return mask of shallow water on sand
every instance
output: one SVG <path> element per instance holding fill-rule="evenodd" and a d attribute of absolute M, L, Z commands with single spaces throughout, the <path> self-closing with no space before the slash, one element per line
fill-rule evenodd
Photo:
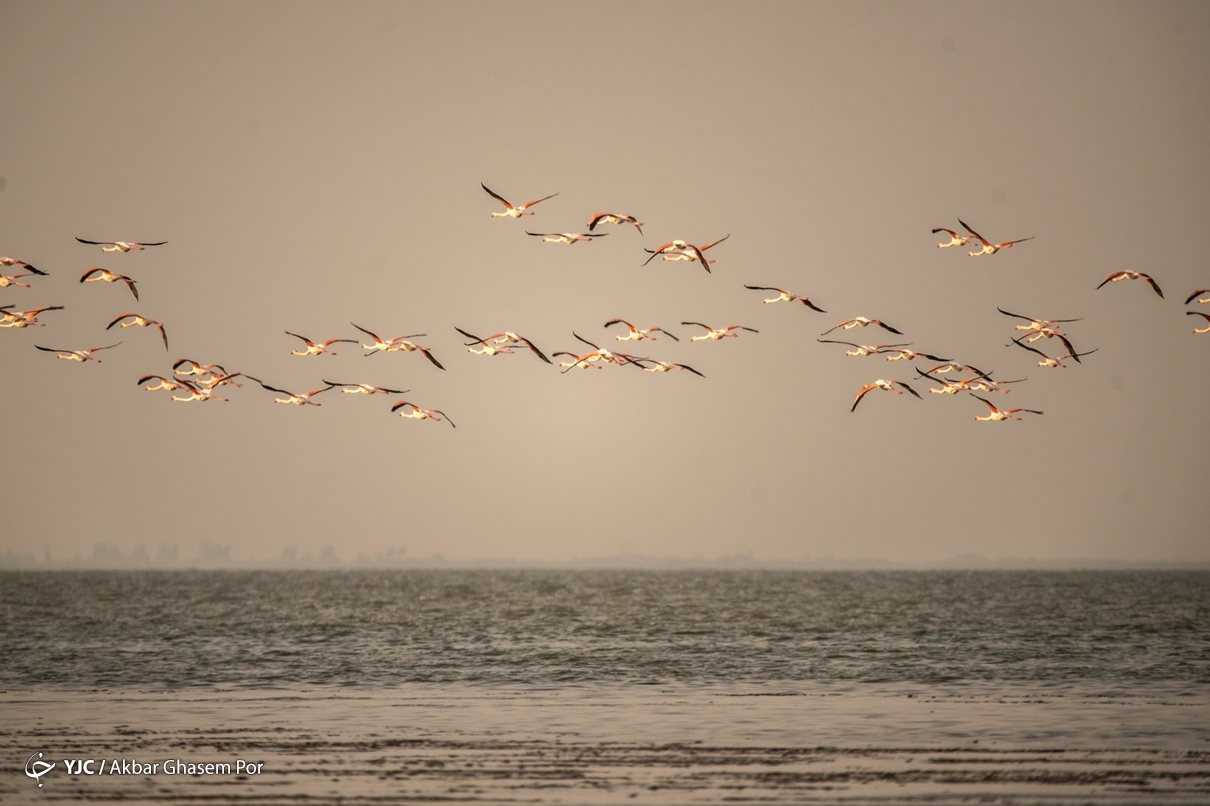
<path fill-rule="evenodd" d="M 1210 794 L 1210 574 L 1114 573 L 412 572 L 0 574 L 0 758 L 0 802 L 97 800 L 141 802 L 595 803 L 1208 803 Z M 255 775 L 68 774 L 64 759 L 264 763 Z M 39 751 L 56 764 L 37 784 L 21 768 Z"/>

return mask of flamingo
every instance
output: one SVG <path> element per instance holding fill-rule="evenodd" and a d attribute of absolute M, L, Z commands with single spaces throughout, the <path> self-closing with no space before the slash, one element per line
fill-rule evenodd
<path fill-rule="evenodd" d="M 207 402 L 211 401 L 220 402 L 230 402 L 227 398 L 218 397 L 214 395 L 211 388 L 200 388 L 188 382 L 181 382 L 180 388 L 189 395 L 186 397 L 180 397 L 173 395 L 170 400 L 177 402 Z"/>
<path fill-rule="evenodd" d="M 1000 386 L 1028 380 L 1024 378 L 1010 381 L 986 379 L 980 379 L 975 376 L 965 381 L 968 391 L 975 391 L 994 392 L 1006 394 L 1012 391 L 1009 389 L 1002 389 Z"/>
<path fill-rule="evenodd" d="M 609 233 L 540 233 L 527 231 L 526 235 L 541 237 L 544 242 L 573 244 L 580 241 L 589 242 L 596 238 L 604 237 Z"/>
<path fill-rule="evenodd" d="M 558 193 L 552 194 L 548 196 L 531 200 L 519 206 L 515 206 L 499 195 L 488 188 L 482 182 L 481 185 L 486 192 L 505 206 L 506 210 L 502 212 L 495 211 L 491 213 L 491 217 L 508 217 L 517 218 L 524 215 L 535 215 L 528 208 L 540 202 L 558 195 Z"/>
<path fill-rule="evenodd" d="M 638 221 L 635 217 L 629 215 L 625 215 L 601 212 L 597 212 L 592 215 L 589 220 L 588 225 L 589 232 L 592 232 L 597 224 L 613 224 L 618 225 L 626 223 L 634 225 L 641 235 L 643 223 Z"/>
<path fill-rule="evenodd" d="M 594 348 L 594 352 L 588 353 L 580 356 L 564 351 L 557 352 L 551 355 L 569 355 L 575 359 L 572 363 L 561 362 L 559 366 L 564 367 L 564 373 L 577 366 L 586 366 L 594 362 L 621 364 L 633 362 L 633 357 L 622 353 L 614 353 L 595 344 L 579 336 L 573 330 L 573 336 L 584 344 Z"/>
<path fill-rule="evenodd" d="M 630 362 L 644 370 L 650 372 L 687 371 L 704 378 L 705 376 L 691 366 L 672 362 L 659 361 L 651 358 L 636 358 L 631 358 Z M 649 362 L 652 366 L 646 366 Z"/>
<path fill-rule="evenodd" d="M 1076 351 L 1067 336 L 1053 326 L 1057 324 L 1079 321 L 1083 318 L 1069 319 L 1051 319 L 1039 320 L 1027 316 L 1016 314 L 997 308 L 998 311 L 1007 316 L 1026 320 L 1029 325 L 1015 325 L 1015 329 L 1025 331 L 1022 337 L 1031 344 L 1042 338 L 1058 338 L 1068 350 L 1069 354 L 1077 363 L 1081 363 L 1079 356 L 1083 354 Z"/>
<path fill-rule="evenodd" d="M 18 281 L 24 277 L 35 276 L 31 273 L 19 273 L 11 275 L 4 275 L 0 274 L 0 288 L 14 286 L 26 288 L 31 288 L 30 284 Z"/>
<path fill-rule="evenodd" d="M 46 325 L 37 321 L 37 316 L 44 312 L 54 310 L 63 310 L 65 306 L 46 306 L 34 309 L 19 311 L 12 311 L 6 310 L 13 305 L 0 307 L 0 315 L 4 316 L 0 323 L 0 327 L 22 328 L 34 326 L 41 327 Z"/>
<path fill-rule="evenodd" d="M 145 247 L 157 246 L 166 244 L 168 242 L 126 242 L 122 241 L 106 242 L 100 242 L 87 240 L 76 237 L 76 240 L 81 243 L 91 245 L 101 245 L 103 252 L 120 252 L 124 253 L 132 251 L 143 251 Z"/>
<path fill-rule="evenodd" d="M 177 389 L 183 389 L 197 391 L 197 387 L 185 380 L 176 378 L 170 379 L 154 374 L 150 374 L 140 377 L 135 384 L 141 386 L 145 383 L 153 379 L 159 381 L 156 385 L 144 387 L 145 391 L 153 392 L 162 390 L 173 391 Z"/>
<path fill-rule="evenodd" d="M 712 272 L 708 265 L 716 261 L 705 258 L 704 252 L 729 238 L 729 234 L 717 240 L 699 247 L 682 240 L 674 240 L 667 243 L 654 250 L 644 250 L 650 253 L 649 258 L 641 265 L 645 266 L 658 255 L 663 257 L 664 261 L 699 261 L 708 273 Z"/>
<path fill-rule="evenodd" d="M 765 304 L 780 302 L 785 302 L 800 301 L 806 306 L 818 312 L 827 312 L 823 309 L 818 307 L 810 301 L 808 297 L 792 294 L 785 290 L 773 287 L 764 287 L 744 284 L 745 288 L 750 290 L 775 291 L 780 296 L 764 299 Z"/>
<path fill-rule="evenodd" d="M 979 240 L 982 246 L 981 250 L 967 253 L 972 257 L 984 255 L 991 255 L 1003 249 L 1010 248 L 1013 244 L 1033 239 L 1037 236 L 1030 236 L 1027 238 L 1018 239 L 992 244 L 972 229 L 959 218 L 959 223 L 975 238 Z"/>
<path fill-rule="evenodd" d="M 937 244 L 937 248 L 946 248 L 956 246 L 965 246 L 971 239 L 974 235 L 960 236 L 954 231 L 947 228 L 940 227 L 930 230 L 934 234 L 941 232 L 946 232 L 950 237 L 950 242 Z"/>
<path fill-rule="evenodd" d="M 743 330 L 759 334 L 758 330 L 748 327 L 735 324 L 729 325 L 716 329 L 702 323 L 698 322 L 685 321 L 680 324 L 686 325 L 694 325 L 702 327 L 706 329 L 707 333 L 700 336 L 691 337 L 691 341 L 708 340 L 717 340 L 728 337 L 737 338 L 739 334 L 731 331 L 739 330 Z"/>
<path fill-rule="evenodd" d="M 1210 303 L 1210 289 L 1200 289 L 1195 291 L 1186 299 L 1184 304 L 1188 305 L 1193 302 L 1194 299 L 1199 297 L 1204 294 L 1209 295 L 1203 298 L 1197 299 L 1198 304 L 1203 304 Z"/>
<path fill-rule="evenodd" d="M 385 352 L 389 352 L 392 343 L 397 340 L 414 338 L 427 335 L 428 334 L 414 334 L 406 336 L 400 336 L 389 341 L 385 341 L 372 332 L 353 323 L 351 323 L 353 327 L 370 336 L 373 341 L 373 344 L 360 344 L 363 349 L 371 351 L 365 355 L 372 355 L 379 351 Z"/>
<path fill-rule="evenodd" d="M 532 342 L 511 332 L 496 334 L 485 338 L 481 338 L 460 328 L 454 327 L 459 333 L 473 340 L 466 345 L 470 353 L 481 355 L 514 354 L 512 344 L 523 344 L 538 357 L 547 363 L 552 363 Z M 475 349 L 474 344 L 480 344 L 482 349 Z"/>
<path fill-rule="evenodd" d="M 75 361 L 83 363 L 89 361 L 97 363 L 101 363 L 101 361 L 92 357 L 93 353 L 98 351 L 115 347 L 123 342 L 119 342 L 113 345 L 89 348 L 84 350 L 60 350 L 43 347 L 35 344 L 35 346 L 38 350 L 55 353 L 59 359 Z"/>
<path fill-rule="evenodd" d="M 411 390 L 395 390 L 364 384 L 335 383 L 324 380 L 322 382 L 332 387 L 340 387 L 343 394 L 364 394 L 368 395 L 377 394 L 404 394 Z"/>
<path fill-rule="evenodd" d="M 1193 333 L 1205 333 L 1210 332 L 1210 314 L 1197 311 L 1187 311 L 1186 314 L 1200 316 L 1206 319 L 1208 325 L 1203 329 L 1199 329 L 1195 326 Z"/>
<path fill-rule="evenodd" d="M 95 267 L 89 267 L 80 279 L 79 283 L 88 283 L 102 281 L 110 283 L 120 281 L 125 282 L 137 301 L 139 296 L 135 281 L 127 276 L 115 273 L 103 268 Z"/>
<path fill-rule="evenodd" d="M 214 364 L 208 364 L 204 365 L 186 358 L 180 358 L 172 366 L 175 375 L 185 377 L 191 376 L 212 375 L 221 375 L 226 374 L 226 370 L 220 365 Z M 189 369 L 180 369 L 187 365 Z"/>
<path fill-rule="evenodd" d="M 826 335 L 837 329 L 849 330 L 858 327 L 864 327 L 872 324 L 877 325 L 888 331 L 898 335 L 903 335 L 901 331 L 885 323 L 878 319 L 871 319 L 860 316 L 845 320 L 827 331 L 819 335 Z"/>
<path fill-rule="evenodd" d="M 409 339 L 427 335 L 428 334 L 415 334 L 404 336 L 398 336 L 388 341 L 383 340 L 375 334 L 351 322 L 353 327 L 373 338 L 373 344 L 360 344 L 362 348 L 370 351 L 366 356 L 374 355 L 377 351 L 390 352 L 405 352 L 420 351 L 435 366 L 440 369 L 445 369 L 431 353 L 430 349 L 416 344 Z"/>
<path fill-rule="evenodd" d="M 944 374 L 958 372 L 971 372 L 981 377 L 990 378 L 989 374 L 982 371 L 975 367 L 950 361 L 944 363 L 927 371 L 923 374 L 930 375 L 937 373 Z"/>
<path fill-rule="evenodd" d="M 1163 292 L 1153 278 L 1145 273 L 1125 270 L 1112 273 L 1105 278 L 1097 287 L 1098 290 L 1108 283 L 1126 280 L 1143 279 L 1150 285 L 1160 298 L 1164 298 Z"/>
<path fill-rule="evenodd" d="M 1094 349 L 1077 355 L 1070 353 L 1066 355 L 1055 357 L 1051 357 L 1037 348 L 1031 347 L 1024 343 L 1019 339 L 1013 339 L 1012 343 L 1025 349 L 1035 353 L 1043 358 L 1036 364 L 1041 367 L 1066 368 L 1066 365 L 1062 363 L 1065 359 L 1071 358 L 1078 361 L 1079 357 L 1096 352 L 1099 348 Z"/>
<path fill-rule="evenodd" d="M 907 346 L 903 344 L 860 345 L 852 342 L 834 340 L 818 339 L 816 340 L 821 343 L 833 343 L 850 346 L 856 348 L 855 350 L 847 350 L 845 355 L 854 356 L 867 356 L 877 354 L 881 352 L 886 348 L 897 348 Z"/>
<path fill-rule="evenodd" d="M 615 324 L 621 324 L 626 326 L 629 332 L 626 336 L 619 335 L 614 338 L 619 341 L 627 341 L 656 340 L 648 334 L 659 331 L 679 342 L 679 338 L 662 328 L 654 326 L 642 329 L 637 329 L 630 323 L 619 318 L 614 318 L 605 323 L 604 327 L 608 327 Z"/>
<path fill-rule="evenodd" d="M 281 389 L 269 386 L 262 381 L 251 376 L 244 376 L 259 384 L 266 390 L 286 395 L 286 398 L 276 398 L 274 402 L 277 403 L 301 406 L 304 405 L 319 406 L 323 404 L 313 402 L 310 398 L 324 392 L 336 387 L 334 385 L 328 384 L 323 387 L 301 394 L 297 394 Z"/>
<path fill-rule="evenodd" d="M 546 363 L 551 363 L 550 359 L 534 344 L 530 340 L 511 331 L 505 331 L 486 337 L 486 341 L 491 341 L 498 345 L 503 344 L 521 344 L 525 346 L 538 357 Z"/>
<path fill-rule="evenodd" d="M 599 369 L 603 368 L 601 364 L 596 362 L 603 360 L 598 353 L 590 353 L 580 356 L 574 353 L 566 351 L 557 351 L 551 354 L 553 357 L 568 356 L 574 360 L 568 361 L 561 361 L 559 365 L 565 372 L 573 368 L 587 369 L 592 368 Z"/>
<path fill-rule="evenodd" d="M 221 385 L 231 385 L 240 389 L 243 385 L 230 379 L 237 377 L 242 376 L 242 372 L 236 372 L 227 374 L 213 374 L 212 372 L 208 378 L 199 378 L 192 383 L 210 392 Z"/>
<path fill-rule="evenodd" d="M 1018 412 L 1024 412 L 1033 413 L 1041 415 L 1043 411 L 1020 408 L 1019 407 L 1003 410 L 999 409 L 989 401 L 972 393 L 972 396 L 984 403 L 989 409 L 989 415 L 981 417 L 976 414 L 975 421 L 991 421 L 1020 420 L 1023 418 L 1011 416 Z"/>
<path fill-rule="evenodd" d="M 0 266 L 18 266 L 24 269 L 31 274 L 42 276 L 48 276 L 48 273 L 39 269 L 24 261 L 5 256 L 0 258 Z"/>
<path fill-rule="evenodd" d="M 1020 330 L 1034 332 L 1046 329 L 1056 324 L 1067 323 L 1081 321 L 1084 317 L 1068 319 L 1043 319 L 1041 320 L 1026 316 L 1009 312 L 997 307 L 997 310 L 1004 315 L 1015 318 L 1022 319 L 1030 323 L 1027 325 L 1015 325 L 1015 329 Z"/>
<path fill-rule="evenodd" d="M 338 355 L 327 349 L 330 345 L 337 343 L 351 343 L 358 344 L 359 342 L 353 339 L 331 339 L 318 343 L 316 343 L 303 336 L 288 331 L 284 331 L 285 333 L 301 340 L 307 345 L 304 351 L 291 350 L 291 354 L 297 356 L 326 355 Z"/>
<path fill-rule="evenodd" d="M 888 381 L 883 379 L 879 379 L 862 387 L 856 396 L 850 411 L 853 412 L 862 399 L 867 393 L 875 388 L 901 395 L 903 393 L 894 387 L 897 385 L 905 389 L 918 399 L 921 399 L 919 394 L 911 387 L 907 384 L 903 382 L 895 380 Z"/>
<path fill-rule="evenodd" d="M 456 427 L 452 420 L 444 412 L 434 409 L 422 409 L 414 404 L 404 400 L 396 402 L 392 407 L 390 411 L 395 412 L 399 409 L 405 407 L 411 407 L 411 412 L 399 412 L 399 416 L 406 418 L 421 420 L 426 419 L 430 419 L 439 422 L 444 418 L 452 427 Z"/>
<path fill-rule="evenodd" d="M 886 361 L 899 360 L 912 360 L 924 358 L 934 361 L 944 362 L 948 360 L 931 354 L 917 352 L 895 345 L 887 345 L 882 349 L 877 350 L 877 354 L 887 354 Z"/>
<path fill-rule="evenodd" d="M 134 313 L 123 313 L 118 316 L 107 325 L 106 330 L 110 329 L 116 324 L 120 323 L 122 328 L 134 326 L 146 327 L 153 326 L 159 329 L 166 351 L 168 350 L 168 341 L 164 327 L 160 322 L 150 319 Z M 130 321 L 122 321 L 126 319 L 130 319 Z"/>
<path fill-rule="evenodd" d="M 495 344 L 490 340 L 481 338 L 474 335 L 455 326 L 456 330 L 466 337 L 475 340 L 468 345 L 468 352 L 473 354 L 493 356 L 501 354 L 513 354 L 513 349 L 509 346 L 500 346 Z M 474 344 L 482 345 L 482 349 L 475 349 Z"/>
<path fill-rule="evenodd" d="M 929 393 L 953 395 L 961 391 L 969 391 L 969 380 L 951 380 L 934 376 L 916 369 L 917 373 L 922 377 L 926 379 L 940 384 L 939 387 L 929 389 Z"/>

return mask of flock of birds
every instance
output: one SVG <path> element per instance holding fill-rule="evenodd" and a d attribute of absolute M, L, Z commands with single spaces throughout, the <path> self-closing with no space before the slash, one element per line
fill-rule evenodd
<path fill-rule="evenodd" d="M 275 403 L 300 406 L 320 406 L 312 398 L 336 388 L 347 394 L 405 395 L 409 392 L 361 383 L 322 381 L 322 386 L 304 393 L 291 392 L 243 372 L 228 372 L 222 365 L 179 358 L 165 375 L 144 374 L 136 382 L 148 392 L 169 391 L 174 402 L 228 402 L 215 392 L 224 386 L 240 387 L 240 376 L 278 395 Z M 998 380 L 977 367 L 935 354 L 910 350 L 910 343 L 860 344 L 852 341 L 818 338 L 819 343 L 844 345 L 848 356 L 884 355 L 887 361 L 922 361 L 935 365 L 926 370 L 915 367 L 916 377 L 932 385 L 928 392 L 941 395 L 968 394 L 986 406 L 988 414 L 975 416 L 976 421 L 1020 420 L 1019 413 L 1042 414 L 1041 410 L 1018 407 L 999 407 L 976 392 L 1006 394 L 1023 379 Z M 591 350 L 557 351 L 547 355 L 532 341 L 510 330 L 480 337 L 455 325 L 469 353 L 487 356 L 508 355 L 521 348 L 549 365 L 558 357 L 561 371 L 631 365 L 649 372 L 685 371 L 704 378 L 702 373 L 690 365 L 608 350 L 573 332 L 573 337 Z M 1081 319 L 1042 319 L 998 309 L 1004 316 L 1024 322 L 1013 326 L 1020 333 L 1008 343 L 1034 354 L 1040 367 L 1065 368 L 1098 350 L 1079 352 L 1061 326 Z M 357 338 L 335 338 L 319 341 L 285 330 L 286 335 L 299 340 L 302 348 L 289 351 L 296 357 L 334 356 L 333 344 L 358 344 L 366 357 L 381 353 L 420 352 L 436 369 L 445 370 L 430 348 L 416 342 L 427 334 L 407 334 L 386 339 L 352 322 L 352 327 L 369 338 L 369 344 Z M 632 215 L 598 212 L 589 217 L 587 232 L 525 232 L 546 242 L 568 244 L 593 241 L 608 234 L 595 231 L 601 225 L 631 225 L 642 235 L 643 224 Z M 675 239 L 647 252 L 645 266 L 655 259 L 696 263 L 709 273 L 714 262 L 705 253 L 727 239 L 729 235 L 701 245 Z M 974 241 L 980 246 L 968 253 L 971 257 L 990 256 L 1035 236 L 992 243 L 958 218 L 967 235 L 941 226 L 931 230 L 950 237 L 937 248 L 964 247 Z M 12 303 L 0 306 L 0 328 L 42 327 L 41 314 L 65 309 L 59 304 L 20 310 Z M 602 327 L 626 329 L 614 337 L 620 342 L 655 342 L 659 336 L 681 341 L 674 333 L 660 326 L 641 327 L 616 317 Z M 17 267 L 20 273 L 0 274 L 0 288 L 33 288 L 29 281 L 49 274 L 22 260 L 0 256 L 0 268 Z M 445 412 L 399 398 L 389 410 L 405 418 L 455 424 Z M 849 410 L 853 412 L 869 392 L 879 390 L 901 395 L 906 392 L 921 400 L 921 395 L 905 380 L 876 379 L 858 389 Z M 680 324 L 703 329 L 689 341 L 715 341 L 758 330 L 737 323 L 718 327 L 695 321 L 684 321 Z M 112 318 L 106 328 L 156 328 L 168 352 L 168 335 L 163 323 L 134 312 L 123 312 Z M 102 267 L 88 266 L 78 282 L 124 283 L 138 303 L 139 289 L 135 279 Z M 552 194 L 515 205 L 482 184 L 483 190 L 505 207 L 491 217 L 518 218 L 535 215 L 532 207 L 559 194 Z M 69 361 L 101 363 L 93 354 L 118 347 L 123 342 L 84 349 L 61 349 L 35 344 L 36 349 Z M 763 303 L 796 302 L 818 313 L 827 313 L 807 296 L 774 287 L 744 284 L 746 290 L 774 293 Z M 819 335 L 873 326 L 900 337 L 903 332 L 879 318 L 849 317 Z M 79 243 L 99 247 L 106 253 L 140 252 L 168 242 L 91 241 L 76 237 Z M 1110 273 L 1096 288 L 1126 280 L 1144 280 L 1161 299 L 1165 295 L 1154 278 L 1145 273 L 1127 270 Z M 1186 305 L 1210 303 L 1210 289 L 1197 289 L 1184 300 Z M 1066 352 L 1052 356 L 1034 344 L 1047 339 L 1057 340 Z M 1196 334 L 1210 333 L 1210 313 L 1189 309 L 1185 314 L 1205 318 L 1207 327 L 1193 329 Z"/>

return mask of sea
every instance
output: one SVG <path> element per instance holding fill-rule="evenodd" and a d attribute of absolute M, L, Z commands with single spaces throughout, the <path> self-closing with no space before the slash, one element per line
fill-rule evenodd
<path fill-rule="evenodd" d="M 1210 803 L 1210 571 L 860 571 L 354 570 L 346 571 L 0 571 L 0 801 L 456 803 Z"/>

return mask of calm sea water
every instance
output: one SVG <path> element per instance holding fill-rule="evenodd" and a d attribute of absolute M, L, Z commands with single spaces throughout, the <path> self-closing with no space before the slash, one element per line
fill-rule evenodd
<path fill-rule="evenodd" d="M 417 683 L 562 684 L 570 683 L 733 684 L 816 681 L 949 683 L 992 682 L 1071 683 L 1120 691 L 1142 681 L 1171 683 L 1199 690 L 1210 681 L 1210 572 L 852 572 L 429 571 L 331 572 L 0 572 L 0 686 L 214 685 L 255 687 L 305 684 L 375 686 Z"/>

